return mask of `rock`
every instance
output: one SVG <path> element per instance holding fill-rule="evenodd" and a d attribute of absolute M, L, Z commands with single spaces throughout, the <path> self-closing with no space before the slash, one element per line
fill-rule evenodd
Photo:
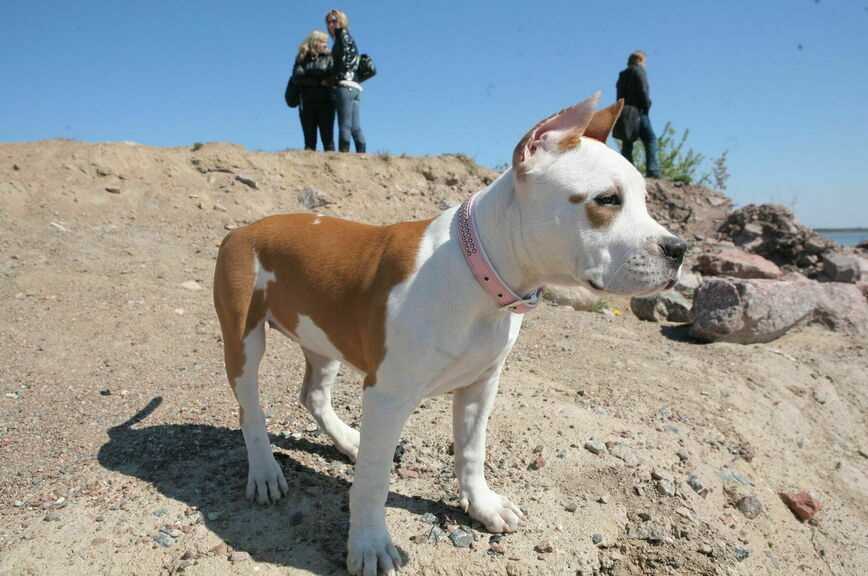
<path fill-rule="evenodd" d="M 544 541 L 539 543 L 534 547 L 534 551 L 541 554 L 545 554 L 554 552 L 554 548 L 553 544 L 549 541 Z"/>
<path fill-rule="evenodd" d="M 783 271 L 772 262 L 761 256 L 737 249 L 724 249 L 717 253 L 706 253 L 699 256 L 695 268 L 705 276 L 727 276 L 741 278 L 755 278 L 778 279 L 783 276 Z"/>
<path fill-rule="evenodd" d="M 574 513 L 578 510 L 578 505 L 574 502 L 570 502 L 570 503 L 565 504 L 564 509 L 569 512 Z M 868 458 L 868 456 L 865 457 Z"/>
<path fill-rule="evenodd" d="M 246 176 L 240 175 L 236 175 L 235 180 L 248 187 L 252 189 L 258 189 L 257 183 L 251 178 Z"/>
<path fill-rule="evenodd" d="M 161 531 L 159 534 L 154 537 L 154 541 L 161 546 L 165 548 L 172 547 L 175 543 L 175 539 L 167 533 Z"/>
<path fill-rule="evenodd" d="M 534 459 L 529 465 L 528 468 L 531 470 L 538 470 L 545 466 L 545 457 L 541 454 L 537 454 Z"/>
<path fill-rule="evenodd" d="M 704 497 L 708 494 L 708 490 L 707 490 L 699 477 L 694 474 L 688 474 L 687 484 L 697 493 Z"/>
<path fill-rule="evenodd" d="M 46 522 L 57 522 L 61 520 L 61 517 L 59 513 L 54 511 L 52 511 L 47 513 L 43 519 Z"/>
<path fill-rule="evenodd" d="M 655 322 L 666 321 L 686 323 L 691 321 L 691 312 L 692 304 L 685 296 L 678 292 L 671 290 L 649 296 L 633 297 L 630 302 L 631 310 L 636 317 L 642 320 Z"/>
<path fill-rule="evenodd" d="M 782 492 L 778 494 L 781 499 L 788 507 L 795 516 L 802 522 L 810 520 L 822 508 L 822 504 L 810 493 L 806 491 L 802 491 L 794 494 Z"/>
<path fill-rule="evenodd" d="M 182 283 L 181 286 L 186 289 L 192 291 L 199 291 L 203 289 L 203 288 L 199 283 L 194 280 L 189 280 Z"/>
<path fill-rule="evenodd" d="M 470 547 L 474 540 L 472 534 L 461 528 L 457 528 L 449 534 L 449 537 L 455 547 L 462 548 Z"/>
<path fill-rule="evenodd" d="M 249 561 L 252 559 L 249 553 L 245 551 L 233 551 L 230 555 L 229 560 L 234 563 L 239 563 Z"/>
<path fill-rule="evenodd" d="M 110 396 L 112 393 L 113 392 L 109 389 L 107 388 L 99 390 L 99 394 L 102 396 Z"/>
<path fill-rule="evenodd" d="M 603 541 L 603 537 L 602 535 L 598 533 L 594 533 L 592 536 L 592 543 L 595 545 L 600 545 Z"/>
<path fill-rule="evenodd" d="M 833 330 L 859 334 L 868 332 L 868 306 L 859 289 L 852 285 L 833 283 L 823 284 L 811 281 L 707 278 L 697 291 L 693 307 L 694 320 L 690 333 L 698 339 L 710 341 L 725 341 L 745 344 L 771 341 L 779 337 L 795 326 L 808 322 L 818 322 Z"/>
<path fill-rule="evenodd" d="M 687 462 L 689 459 L 689 452 L 685 449 L 679 449 L 676 453 L 676 454 L 681 462 Z"/>
<path fill-rule="evenodd" d="M 701 284 L 703 278 L 699 273 L 686 272 L 682 272 L 673 290 L 677 291 L 686 297 L 691 299 L 695 291 Z"/>
<path fill-rule="evenodd" d="M 821 255 L 836 250 L 835 243 L 827 240 L 812 230 L 797 223 L 792 212 L 784 206 L 769 204 L 758 205 L 750 204 L 731 213 L 717 231 L 722 235 L 729 238 L 738 246 L 752 253 L 760 255 L 781 267 L 791 270 L 797 270 L 809 277 L 814 278 L 820 274 L 822 269 Z"/>
<path fill-rule="evenodd" d="M 426 541 L 431 544 L 436 544 L 447 537 L 446 533 L 439 526 L 435 525 L 427 532 Z"/>
<path fill-rule="evenodd" d="M 734 553 L 735 557 L 738 562 L 741 562 L 746 559 L 750 556 L 750 550 L 744 547 L 736 546 Z"/>
<path fill-rule="evenodd" d="M 437 524 L 438 520 L 436 516 L 433 513 L 427 512 L 421 516 L 421 521 L 430 524 Z"/>
<path fill-rule="evenodd" d="M 618 442 L 607 442 L 606 447 L 609 453 L 613 456 L 623 461 L 626 466 L 631 467 L 638 466 L 640 461 L 636 453 L 627 446 Z"/>
<path fill-rule="evenodd" d="M 489 543 L 489 550 L 492 554 L 501 555 L 505 555 L 505 548 L 502 544 L 498 543 Z"/>
<path fill-rule="evenodd" d="M 308 210 L 312 211 L 329 205 L 334 203 L 330 199 L 326 198 L 323 194 L 314 188 L 306 187 L 297 195 L 298 202 Z"/>
<path fill-rule="evenodd" d="M 599 441 L 594 439 L 590 439 L 584 443 L 584 448 L 590 452 L 596 455 L 602 454 L 606 452 L 606 448 L 604 444 Z"/>
<path fill-rule="evenodd" d="M 736 506 L 741 513 L 746 517 L 750 519 L 753 519 L 759 516 L 763 511 L 763 507 L 761 501 L 755 496 L 750 495 L 742 497 L 737 503 Z"/>
<path fill-rule="evenodd" d="M 543 299 L 556 306 L 568 306 L 577 311 L 592 311 L 600 300 L 600 297 L 589 289 L 581 286 L 573 287 L 545 286 L 543 293 Z"/>
<path fill-rule="evenodd" d="M 118 187 L 107 187 L 105 188 L 106 192 L 113 194 L 120 194 L 122 190 Z"/>
<path fill-rule="evenodd" d="M 822 255 L 823 267 L 823 275 L 829 280 L 833 282 L 850 283 L 857 283 L 861 278 L 862 272 L 859 258 L 857 256 L 832 253 L 826 253 Z"/>

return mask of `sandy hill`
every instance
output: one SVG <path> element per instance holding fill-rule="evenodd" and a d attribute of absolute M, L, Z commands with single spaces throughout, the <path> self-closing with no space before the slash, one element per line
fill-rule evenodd
<path fill-rule="evenodd" d="M 237 423 L 237 407 L 223 375 L 222 350 L 209 292 L 216 247 L 228 229 L 274 212 L 308 209 L 378 223 L 425 216 L 459 202 L 496 176 L 462 155 L 418 158 L 285 152 L 264 154 L 224 143 L 165 150 L 128 143 L 96 144 L 47 140 L 0 147 L 0 574 L 341 574 L 347 525 L 347 493 L 353 467 L 331 447 L 296 401 L 304 360 L 287 340 L 273 334 L 261 375 L 272 440 L 291 487 L 291 496 L 273 508 L 252 507 L 243 498 L 247 462 Z M 488 480 L 527 510 L 528 521 L 517 533 L 493 540 L 458 509 L 452 467 L 449 398 L 431 398 L 410 418 L 395 471 L 386 515 L 394 537 L 411 558 L 409 574 L 756 575 L 860 575 L 868 573 L 868 359 L 866 341 L 808 326 L 767 345 L 695 344 L 677 327 L 639 322 L 617 301 L 623 314 L 610 316 L 544 305 L 530 317 L 506 369 L 489 436 Z M 721 195 L 663 184 L 649 191 L 657 214 L 692 235 L 708 235 L 730 205 Z M 811 523 L 799 523 L 777 494 L 809 489 L 824 506 Z M 360 382 L 347 372 L 335 397 L 338 410 L 348 421 L 358 423 Z M 473 545 L 457 548 L 446 534 L 468 523 Z"/>

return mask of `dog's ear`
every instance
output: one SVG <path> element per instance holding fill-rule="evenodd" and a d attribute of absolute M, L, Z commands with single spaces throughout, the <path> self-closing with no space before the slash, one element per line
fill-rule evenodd
<path fill-rule="evenodd" d="M 624 99 L 619 99 L 616 103 L 604 109 L 595 112 L 591 121 L 583 135 L 592 138 L 604 143 L 606 142 L 624 106 Z"/>
<path fill-rule="evenodd" d="M 513 168 L 521 175 L 529 170 L 531 161 L 539 150 L 543 150 L 553 153 L 560 153 L 571 149 L 577 146 L 582 136 L 594 117 L 594 109 L 600 97 L 600 91 L 589 98 L 575 105 L 549 117 L 540 122 L 535 126 L 523 137 L 514 150 L 513 157 Z"/>

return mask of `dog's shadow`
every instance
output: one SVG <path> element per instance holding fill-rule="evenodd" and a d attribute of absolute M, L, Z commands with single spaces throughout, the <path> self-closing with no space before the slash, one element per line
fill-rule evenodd
<path fill-rule="evenodd" d="M 129 420 L 108 430 L 109 441 L 99 449 L 98 460 L 104 468 L 148 481 L 164 496 L 187 504 L 205 526 L 212 531 L 233 551 L 248 552 L 254 560 L 307 570 L 316 574 L 344 574 L 349 513 L 348 498 L 352 469 L 347 460 L 331 445 L 319 444 L 303 438 L 271 437 L 275 445 L 290 451 L 300 451 L 329 468 L 328 473 L 320 472 L 283 452 L 274 453 L 289 483 L 289 494 L 276 505 L 264 507 L 249 503 L 244 498 L 247 476 L 247 462 L 243 439 L 239 430 L 196 424 L 165 424 L 146 427 L 135 427 L 163 402 L 159 396 Z M 461 511 L 442 502 L 389 492 L 387 507 L 399 507 L 418 514 L 430 512 L 441 518 L 466 519 Z M 166 510 L 152 511 L 158 517 L 165 515 L 167 525 L 178 518 L 168 518 Z M 226 554 L 219 544 L 211 554 Z M 425 525 L 420 520 L 420 534 Z M 330 466 L 319 459 L 332 462 Z"/>

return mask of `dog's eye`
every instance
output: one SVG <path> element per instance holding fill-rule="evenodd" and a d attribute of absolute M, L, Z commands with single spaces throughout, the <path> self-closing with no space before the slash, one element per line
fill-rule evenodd
<path fill-rule="evenodd" d="M 611 193 L 613 194 L 608 194 L 600 195 L 594 198 L 594 200 L 598 205 L 605 206 L 620 206 L 622 202 L 621 201 L 621 197 L 617 194 Z"/>

